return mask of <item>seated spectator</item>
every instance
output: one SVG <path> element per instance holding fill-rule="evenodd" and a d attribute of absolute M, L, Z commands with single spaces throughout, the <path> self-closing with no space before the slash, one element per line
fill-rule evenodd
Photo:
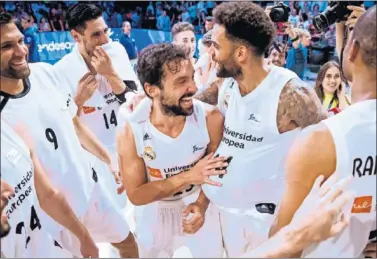
<path fill-rule="evenodd" d="M 308 13 L 308 16 L 310 20 L 311 20 L 320 13 L 319 9 L 319 5 L 318 4 L 314 4 L 311 12 Z"/>
<path fill-rule="evenodd" d="M 49 20 L 52 31 L 64 31 L 64 26 L 61 15 L 58 14 L 56 9 L 53 6 L 50 10 L 48 20 Z"/>
<path fill-rule="evenodd" d="M 50 26 L 45 17 L 43 17 L 40 19 L 39 26 L 39 31 L 42 32 L 50 32 L 51 30 Z"/>
<path fill-rule="evenodd" d="M 299 4 L 300 9 L 300 13 L 309 13 L 311 10 L 311 2 L 309 1 L 300 1 Z"/>
<path fill-rule="evenodd" d="M 131 61 L 135 59 L 137 59 L 137 50 L 136 46 L 135 41 L 132 37 L 131 39 L 131 25 L 128 21 L 124 21 L 122 26 L 123 34 L 120 39 L 120 43 L 123 45 L 126 50 L 127 53 L 130 60 Z"/>
<path fill-rule="evenodd" d="M 292 24 L 293 28 L 297 28 L 300 23 L 300 17 L 297 13 L 296 9 L 291 9 L 290 15 L 289 16 L 288 21 Z"/>
<path fill-rule="evenodd" d="M 307 67 L 308 51 L 307 47 L 310 45 L 311 36 L 307 30 L 296 28 L 294 29 L 288 22 L 286 32 L 289 36 L 292 43 L 292 48 L 288 51 L 286 68 L 287 68 L 294 72 L 302 79 L 304 79 L 304 75 Z"/>
<path fill-rule="evenodd" d="M 311 23 L 309 21 L 307 13 L 301 13 L 302 23 L 301 21 L 302 29 L 309 30 L 310 25 Z"/>
<path fill-rule="evenodd" d="M 317 94 L 323 105 L 328 111 L 332 111 L 336 113 L 344 109 L 350 105 L 349 97 L 345 94 L 346 92 L 346 81 L 343 75 L 340 67 L 338 63 L 334 61 L 329 61 L 321 67 L 318 73 L 314 88 L 314 89 Z"/>
<path fill-rule="evenodd" d="M 167 11 L 165 10 L 163 10 L 162 15 L 157 18 L 157 29 L 162 31 L 169 32 L 170 32 L 171 28 L 171 22 L 169 16 L 167 16 Z"/>

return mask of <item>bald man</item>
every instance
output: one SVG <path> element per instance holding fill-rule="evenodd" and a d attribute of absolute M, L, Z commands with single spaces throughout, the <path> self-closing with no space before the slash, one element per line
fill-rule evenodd
<path fill-rule="evenodd" d="M 290 223 L 293 215 L 308 193 L 315 179 L 321 174 L 329 177 L 334 174 L 340 177 L 347 176 L 353 176 L 349 189 L 355 192 L 356 197 L 343 212 L 350 216 L 350 224 L 342 233 L 327 241 L 314 245 L 303 252 L 306 257 L 330 257 L 353 258 L 360 256 L 367 243 L 371 233 L 376 233 L 376 183 L 377 162 L 376 153 L 376 22 L 376 5 L 362 15 L 349 33 L 346 45 L 341 56 L 343 70 L 347 80 L 352 81 L 352 104 L 341 113 L 304 130 L 291 149 L 287 158 L 286 167 L 286 189 L 280 208 L 275 226 L 271 229 L 271 234 Z"/>

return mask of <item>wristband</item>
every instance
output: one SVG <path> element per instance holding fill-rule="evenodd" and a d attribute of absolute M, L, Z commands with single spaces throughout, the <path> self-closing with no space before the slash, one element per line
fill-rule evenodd
<path fill-rule="evenodd" d="M 291 42 L 294 42 L 298 40 L 299 38 L 299 36 L 295 37 L 297 38 L 291 39 Z"/>

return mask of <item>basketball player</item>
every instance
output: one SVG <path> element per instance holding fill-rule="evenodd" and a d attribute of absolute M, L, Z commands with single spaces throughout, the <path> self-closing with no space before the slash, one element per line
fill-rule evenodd
<path fill-rule="evenodd" d="M 98 257 L 98 250 L 87 230 L 78 219 L 66 201 L 63 195 L 52 186 L 34 153 L 32 146 L 28 143 L 24 142 L 16 132 L 3 120 L 1 120 L 1 156 L 2 160 L 1 165 L 2 178 L 14 188 L 13 194 L 7 196 L 8 204 L 6 208 L 6 217 L 14 227 L 10 235 L 6 238 L 2 240 L 2 252 L 7 258 L 22 257 L 64 257 L 70 255 L 62 249 L 58 243 L 54 242 L 44 225 L 44 221 L 39 218 L 42 209 L 52 218 L 71 232 L 80 240 L 81 254 L 85 257 Z"/>
<path fill-rule="evenodd" d="M 122 45 L 117 42 L 111 42 L 109 29 L 102 15 L 102 10 L 93 4 L 84 3 L 80 3 L 70 7 L 67 12 L 66 19 L 70 29 L 72 37 L 76 42 L 72 52 L 66 55 L 54 65 L 57 75 L 58 80 L 64 85 L 68 86 L 67 92 L 72 93 L 79 112 L 79 118 L 94 134 L 105 147 L 109 153 L 110 161 L 105 161 L 113 170 L 115 174 L 116 180 L 120 181 L 118 174 L 119 170 L 117 161 L 115 140 L 117 121 L 116 115 L 120 106 L 125 100 L 125 93 L 137 89 L 136 82 L 137 78 L 131 66 L 127 53 Z M 123 209 L 126 205 L 126 197 L 123 195 L 119 197 L 116 193 L 117 186 L 112 176 L 108 174 L 100 176 L 104 179 L 106 188 L 109 192 L 115 203 Z"/>
<path fill-rule="evenodd" d="M 189 55 L 193 64 L 195 64 L 196 60 L 194 56 L 196 51 L 196 43 L 195 30 L 192 24 L 191 24 L 187 22 L 178 22 L 172 27 L 171 31 L 173 39 L 173 43 L 176 44 L 183 46 L 189 53 Z"/>
<path fill-rule="evenodd" d="M 0 42 L 1 46 L 1 68 L 0 72 L 1 88 L 0 94 L 4 97 L 0 105 L 4 119 L 12 126 L 21 122 L 26 128 L 35 142 L 35 152 L 47 172 L 49 178 L 57 189 L 63 193 L 75 213 L 80 219 L 96 242 L 109 242 L 119 249 L 121 257 L 138 257 L 137 249 L 135 241 L 121 212 L 102 189 L 98 181 L 97 171 L 108 169 L 104 163 L 96 157 L 101 157 L 105 162 L 107 153 L 93 135 L 80 121 L 76 116 L 77 108 L 71 97 L 64 94 L 61 86 L 52 70 L 52 66 L 42 63 L 34 63 L 29 66 L 26 61 L 27 49 L 23 41 L 23 36 L 14 23 L 11 15 L 4 13 L 0 16 L 1 34 Z M 50 218 L 42 216 L 47 225 L 51 226 L 50 232 L 64 248 L 68 246 L 70 251 L 76 250 L 75 256 L 81 256 L 78 239 L 66 230 L 55 224 L 49 224 Z"/>
<path fill-rule="evenodd" d="M 327 117 L 327 114 L 313 90 L 308 87 L 298 78 L 296 74 L 286 69 L 276 66 L 264 67 L 264 54 L 271 44 L 275 34 L 273 25 L 261 7 L 251 2 L 228 2 L 217 6 L 214 11 L 214 20 L 215 24 L 212 33 L 212 46 L 214 54 L 213 58 L 218 64 L 218 70 L 217 77 L 222 78 L 233 78 L 227 81 L 233 88 L 230 95 L 225 114 L 224 134 L 216 154 L 233 157 L 225 176 L 221 178 L 210 176 L 211 181 L 218 180 L 222 185 L 220 189 L 206 184 L 202 187 L 205 194 L 209 199 L 219 210 L 221 226 L 227 257 L 237 257 L 254 248 L 268 239 L 268 231 L 275 217 L 275 210 L 279 203 L 283 192 L 284 174 L 283 162 L 291 144 L 300 129 L 316 123 Z"/>
<path fill-rule="evenodd" d="M 215 171 L 216 168 L 226 168 L 227 164 L 224 157 L 213 158 L 212 156 L 221 139 L 222 133 L 223 118 L 220 112 L 192 98 L 197 90 L 193 79 L 194 69 L 186 48 L 168 43 L 149 46 L 142 51 L 138 64 L 138 75 L 147 96 L 130 116 L 125 119 L 125 126 L 120 128 L 117 142 L 120 165 L 123 182 L 129 199 L 136 207 L 136 231 L 139 245 L 140 257 L 171 257 L 176 249 L 181 245 L 188 247 L 194 257 L 222 257 L 222 245 L 219 221 L 212 217 L 217 215 L 200 189 L 200 185 L 205 183 L 217 186 L 217 182 L 208 180 L 208 175 L 217 175 L 225 173 L 225 169 Z"/>
<path fill-rule="evenodd" d="M 10 231 L 10 227 L 7 216 L 6 215 L 4 209 L 7 206 L 8 202 L 8 197 L 14 194 L 14 192 L 11 186 L 6 182 L 2 179 L 1 180 L 1 189 L 0 187 L 1 195 L 0 205 L 1 209 L 0 213 L 1 217 L 0 220 L 1 224 L 0 229 L 0 237 L 2 238 L 6 236 L 7 236 Z"/>
<path fill-rule="evenodd" d="M 347 176 L 353 176 L 349 189 L 356 193 L 356 197 L 343 212 L 351 215 L 350 224 L 343 232 L 328 241 L 315 245 L 303 252 L 306 257 L 329 257 L 356 258 L 360 256 L 367 243 L 371 231 L 376 231 L 376 139 L 376 12 L 376 5 L 361 16 L 349 34 L 345 48 L 341 56 L 343 71 L 346 78 L 353 83 L 351 91 L 352 103 L 348 108 L 341 113 L 305 130 L 295 142 L 288 155 L 286 167 L 286 189 L 276 223 L 272 233 L 288 223 L 308 192 L 311 184 L 318 175 L 322 174 L 326 177 L 333 175 L 340 177 Z"/>

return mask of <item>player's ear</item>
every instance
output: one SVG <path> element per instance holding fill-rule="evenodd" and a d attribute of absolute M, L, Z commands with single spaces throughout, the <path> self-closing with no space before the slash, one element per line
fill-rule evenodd
<path fill-rule="evenodd" d="M 145 93 L 153 99 L 154 98 L 158 96 L 159 94 L 159 88 L 157 86 L 149 84 L 150 83 L 145 83 L 144 86 Z"/>
<path fill-rule="evenodd" d="M 74 39 L 75 42 L 80 42 L 80 37 L 79 33 L 75 30 L 71 30 L 71 34 L 73 39 Z"/>
<path fill-rule="evenodd" d="M 352 40 L 349 52 L 348 59 L 353 63 L 355 60 L 357 56 L 360 51 L 360 43 L 358 41 L 354 40 Z"/>

